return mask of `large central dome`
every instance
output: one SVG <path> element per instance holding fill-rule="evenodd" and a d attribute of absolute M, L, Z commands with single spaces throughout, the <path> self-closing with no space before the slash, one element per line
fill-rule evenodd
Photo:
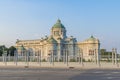
<path fill-rule="evenodd" d="M 62 24 L 60 19 L 59 18 L 55 24 L 54 24 L 52 28 L 65 28 L 63 24 Z"/>

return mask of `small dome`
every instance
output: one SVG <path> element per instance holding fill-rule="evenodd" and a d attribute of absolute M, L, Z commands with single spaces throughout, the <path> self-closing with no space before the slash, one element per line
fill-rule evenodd
<path fill-rule="evenodd" d="M 97 42 L 95 41 L 99 42 L 100 41 L 93 36 L 92 36 L 86 40 L 84 41 L 91 42 Z"/>
<path fill-rule="evenodd" d="M 46 41 L 49 43 L 57 43 L 57 42 L 52 36 Z"/>
<path fill-rule="evenodd" d="M 52 28 L 65 28 L 63 24 L 62 24 L 60 19 L 59 18 L 55 24 L 54 24 Z"/>
<path fill-rule="evenodd" d="M 91 41 L 95 41 L 97 39 L 92 36 L 88 39 L 87 40 Z"/>

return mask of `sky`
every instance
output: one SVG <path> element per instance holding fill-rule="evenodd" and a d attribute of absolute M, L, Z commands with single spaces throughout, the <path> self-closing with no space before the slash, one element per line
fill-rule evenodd
<path fill-rule="evenodd" d="M 62 23 L 66 28 L 68 37 L 73 36 L 78 39 L 76 40 L 78 41 L 82 41 L 88 38 L 92 35 L 100 40 L 101 46 L 101 48 L 104 48 L 110 51 L 113 48 L 117 48 L 119 53 L 120 51 L 120 4 L 120 0 L 0 0 L 0 45 L 5 45 L 8 47 L 14 45 L 17 39 L 24 40 L 39 39 L 44 36 L 47 35 L 49 36 L 51 27 L 55 24 L 58 18 L 60 19 Z"/>

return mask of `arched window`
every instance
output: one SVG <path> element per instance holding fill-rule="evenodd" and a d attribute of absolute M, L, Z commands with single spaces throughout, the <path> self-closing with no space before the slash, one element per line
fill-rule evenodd
<path fill-rule="evenodd" d="M 89 50 L 89 55 L 94 55 L 94 50 Z"/>
<path fill-rule="evenodd" d="M 57 36 L 59 35 L 59 31 L 54 31 L 54 35 Z"/>

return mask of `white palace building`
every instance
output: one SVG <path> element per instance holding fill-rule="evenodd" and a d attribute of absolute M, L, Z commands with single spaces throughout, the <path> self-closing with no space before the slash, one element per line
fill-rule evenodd
<path fill-rule="evenodd" d="M 61 60 L 62 59 L 64 55 L 68 55 L 69 57 L 72 56 L 72 57 L 75 56 L 82 56 L 84 60 L 97 60 L 99 59 L 100 49 L 100 41 L 94 37 L 92 36 L 89 38 L 81 42 L 77 42 L 76 38 L 75 38 L 71 36 L 72 37 L 67 37 L 66 33 L 66 29 L 64 25 L 63 25 L 59 19 L 58 19 L 56 23 L 52 26 L 51 31 L 51 33 L 49 37 L 45 36 L 45 38 L 38 39 L 32 40 L 17 40 L 16 43 L 15 47 L 16 47 L 18 51 L 18 55 L 22 55 L 26 54 L 21 51 L 28 50 L 32 53 L 29 55 L 38 55 L 35 53 L 40 53 L 43 59 L 46 59 L 53 54 L 53 56 L 56 56 L 57 60 Z"/>

